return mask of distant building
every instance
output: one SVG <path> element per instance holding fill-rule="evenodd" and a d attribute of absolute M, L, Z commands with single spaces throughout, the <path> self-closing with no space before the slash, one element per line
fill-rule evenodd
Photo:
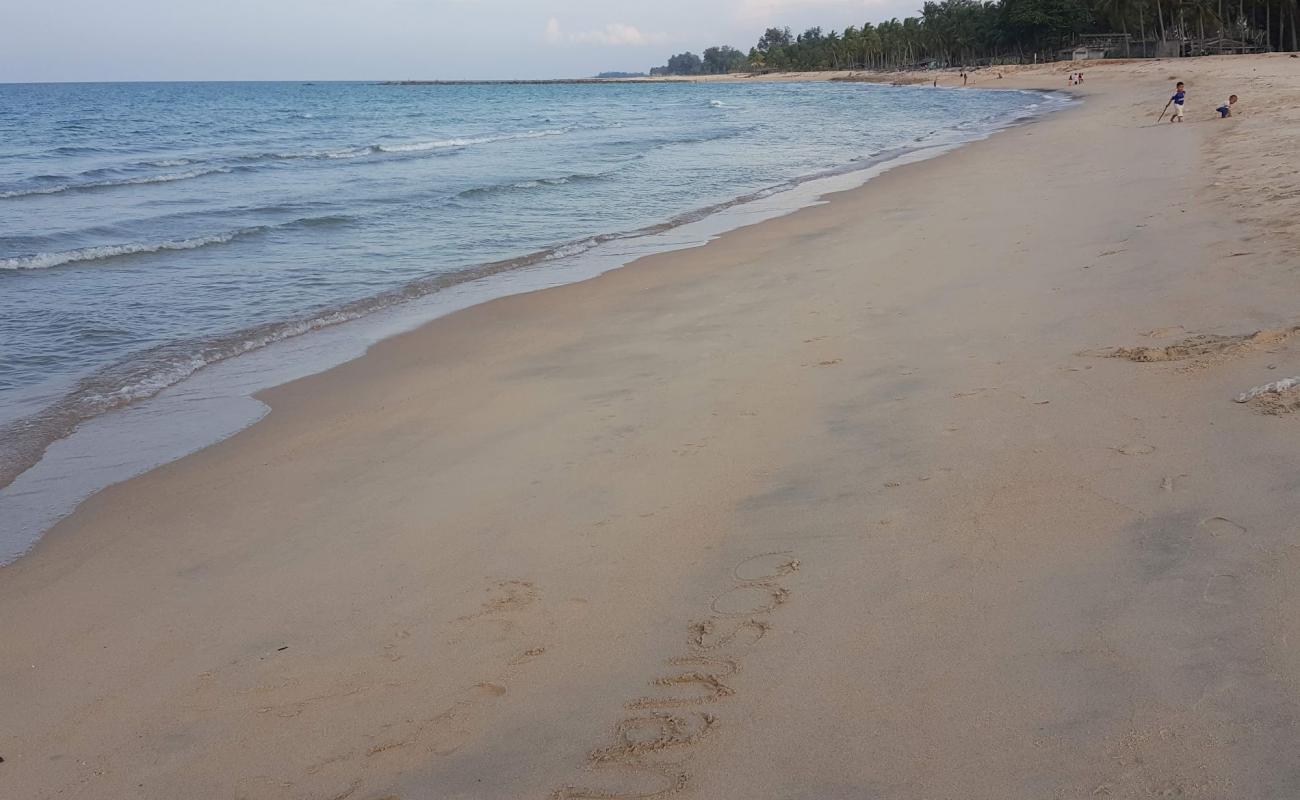
<path fill-rule="evenodd" d="M 1083 61 L 1087 60 L 1102 59 L 1107 57 L 1107 50 L 1103 48 L 1091 47 L 1081 45 L 1070 50 L 1062 51 L 1062 56 L 1063 60 Z"/>

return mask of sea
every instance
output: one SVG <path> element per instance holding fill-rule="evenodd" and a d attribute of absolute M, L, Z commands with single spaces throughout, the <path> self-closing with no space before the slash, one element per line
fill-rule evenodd
<path fill-rule="evenodd" d="M 0 90 L 0 565 L 20 557 L 53 524 L 93 492 L 213 443 L 253 423 L 267 411 L 252 393 L 357 357 L 375 342 L 452 311 L 497 297 L 589 278 L 649 253 L 698 246 L 724 232 L 815 203 L 826 193 L 859 185 L 885 168 L 937 154 L 1071 103 L 1051 92 L 944 89 L 848 83 L 668 83 L 401 85 L 355 82 L 7 84 Z"/>

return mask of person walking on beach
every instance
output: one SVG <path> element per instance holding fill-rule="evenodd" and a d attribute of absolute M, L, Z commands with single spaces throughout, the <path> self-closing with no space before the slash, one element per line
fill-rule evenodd
<path fill-rule="evenodd" d="M 1184 82 L 1179 81 L 1176 85 L 1174 94 L 1166 104 L 1165 111 L 1169 110 L 1172 104 L 1173 109 L 1171 116 L 1170 123 L 1184 121 L 1185 101 L 1186 92 Z M 1163 117 L 1164 111 L 1162 111 L 1161 117 Z"/>

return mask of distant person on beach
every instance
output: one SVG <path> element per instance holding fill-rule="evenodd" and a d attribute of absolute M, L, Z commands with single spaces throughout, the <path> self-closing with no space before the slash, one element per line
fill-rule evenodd
<path fill-rule="evenodd" d="M 1186 94 L 1184 82 L 1180 81 L 1176 84 L 1175 92 L 1166 106 L 1167 111 L 1172 104 L 1173 108 L 1170 119 L 1171 123 L 1184 121 L 1185 101 Z"/>
<path fill-rule="evenodd" d="M 1238 96 L 1234 94 L 1229 97 L 1229 98 L 1226 104 L 1216 109 L 1216 111 L 1220 114 L 1220 118 L 1232 117 L 1232 106 L 1238 101 Z"/>

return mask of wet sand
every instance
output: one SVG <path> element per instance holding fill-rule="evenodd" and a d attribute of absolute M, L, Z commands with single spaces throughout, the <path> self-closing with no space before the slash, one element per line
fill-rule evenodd
<path fill-rule="evenodd" d="M 822 205 L 727 235 L 701 249 L 652 257 L 592 281 L 484 304 L 382 344 L 355 362 L 264 394 L 274 412 L 248 432 L 96 496 L 0 576 L 0 794 L 16 798 L 709 798 L 1282 798 L 1300 795 L 1300 541 L 1296 521 L 1299 419 L 1280 396 L 1235 404 L 1241 391 L 1300 373 L 1295 237 L 1300 62 L 1278 56 L 1088 66 L 1084 105 L 929 161 L 899 168 Z M 1188 123 L 1153 124 L 1175 77 L 1190 83 Z M 1064 66 L 1011 72 L 999 85 L 1064 88 Z M 1210 119 L 1229 90 L 1243 96 L 1239 118 Z"/>

